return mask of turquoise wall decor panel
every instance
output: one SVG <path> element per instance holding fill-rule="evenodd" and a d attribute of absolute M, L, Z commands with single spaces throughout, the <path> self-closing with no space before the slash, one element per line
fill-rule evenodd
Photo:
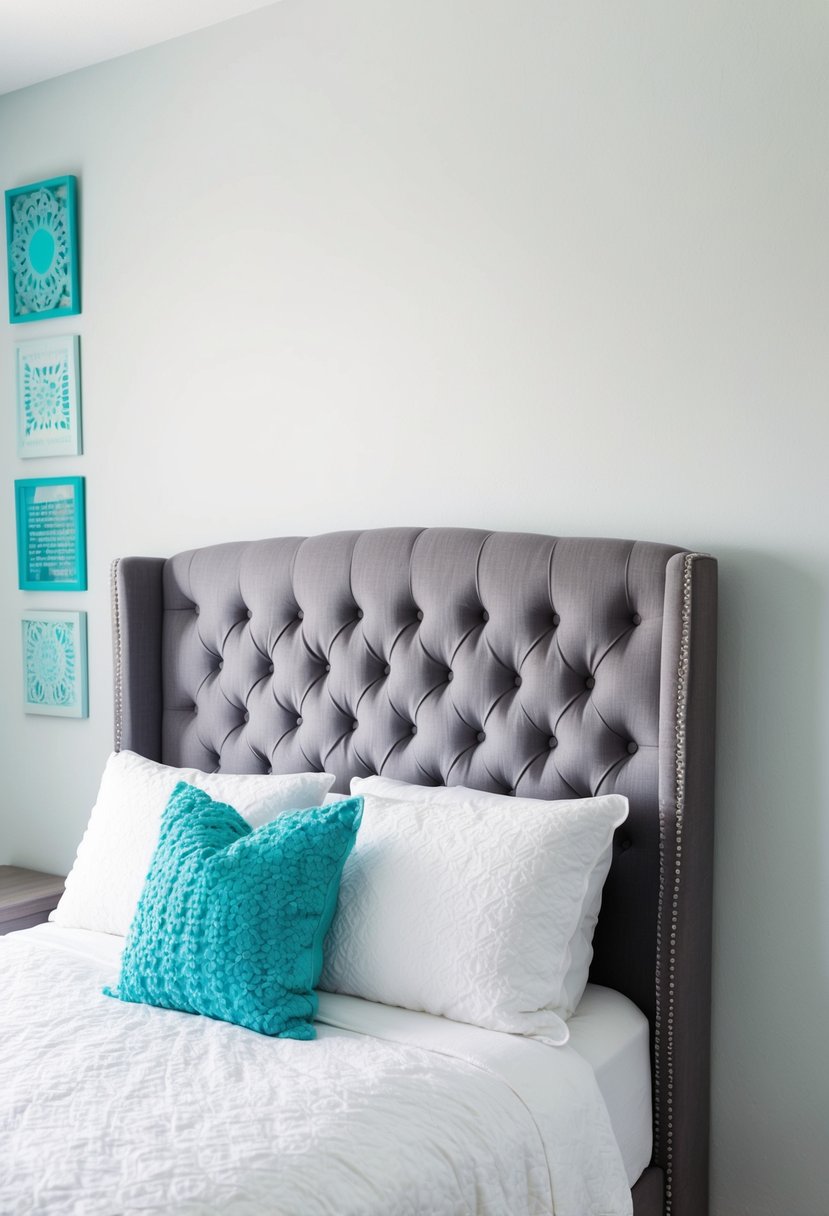
<path fill-rule="evenodd" d="M 22 635 L 24 682 L 24 713 L 83 718 L 88 716 L 87 629 L 86 612 L 32 611 L 22 614 Z"/>
<path fill-rule="evenodd" d="M 65 176 L 5 191 L 8 252 L 9 306 L 11 324 L 81 313 L 77 226 L 77 185 L 75 176 Z"/>
<path fill-rule="evenodd" d="M 82 591 L 87 589 L 85 502 L 85 479 L 81 477 L 52 477 L 15 480 L 15 489 L 19 586 L 21 590 L 48 591 Z"/>
<path fill-rule="evenodd" d="M 79 335 L 60 335 L 18 343 L 16 349 L 17 409 L 17 453 L 22 459 L 82 454 L 79 379 Z"/>

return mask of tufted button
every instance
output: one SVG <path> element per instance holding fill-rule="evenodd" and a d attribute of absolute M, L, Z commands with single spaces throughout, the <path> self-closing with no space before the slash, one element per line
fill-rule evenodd
<path fill-rule="evenodd" d="M 560 624 L 561 619 L 559 613 L 554 613 L 552 619 L 553 626 L 556 627 Z"/>
<path fill-rule="evenodd" d="M 192 712 L 194 716 L 198 716 L 198 706 L 194 703 L 192 708 Z"/>
<path fill-rule="evenodd" d="M 595 680 L 592 676 L 588 676 L 585 681 L 585 686 L 588 690 L 592 690 L 595 685 Z"/>
<path fill-rule="evenodd" d="M 516 790 L 515 788 L 511 788 L 508 792 L 509 796 L 516 796 Z"/>
<path fill-rule="evenodd" d="M 221 671 L 222 670 L 224 666 L 224 662 L 223 660 L 219 660 L 217 668 L 217 670 Z"/>
<path fill-rule="evenodd" d="M 356 617 L 359 621 L 363 619 L 364 614 L 362 609 L 358 609 L 356 615 Z"/>
<path fill-rule="evenodd" d="M 383 675 L 387 677 L 388 676 L 390 675 L 390 666 L 389 664 L 385 664 L 383 668 Z"/>
<path fill-rule="evenodd" d="M 485 740 L 486 736 L 484 731 L 482 730 L 478 732 L 476 737 L 478 742 L 481 743 Z"/>
<path fill-rule="evenodd" d="M 550 750 L 555 749 L 558 745 L 558 741 L 555 736 L 551 736 L 548 741 L 548 746 Z"/>
<path fill-rule="evenodd" d="M 632 842 L 629 837 L 626 837 L 621 840 L 620 845 L 621 851 L 626 851 L 630 849 Z"/>
<path fill-rule="evenodd" d="M 352 731 L 356 731 L 359 725 L 357 720 L 354 720 L 351 727 Z"/>
<path fill-rule="evenodd" d="M 247 609 L 246 611 L 246 615 L 247 619 L 251 619 L 253 614 L 251 609 Z"/>
<path fill-rule="evenodd" d="M 272 661 L 268 666 L 268 674 L 273 674 L 275 669 L 274 663 Z"/>
<path fill-rule="evenodd" d="M 272 775 L 273 774 L 273 770 L 272 766 L 268 766 L 266 770 L 266 771 L 268 775 Z"/>
<path fill-rule="evenodd" d="M 200 613 L 200 609 L 198 605 L 194 605 L 194 609 L 193 610 L 195 615 L 198 616 Z"/>
<path fill-rule="evenodd" d="M 485 610 L 483 610 L 481 616 L 482 621 L 485 623 L 489 621 L 489 613 Z"/>
<path fill-rule="evenodd" d="M 640 625 L 642 619 L 639 613 L 634 613 L 631 618 L 633 624 L 636 626 Z"/>
<path fill-rule="evenodd" d="M 422 610 L 417 610 L 416 615 L 416 617 L 418 621 L 422 621 L 424 615 Z"/>
<path fill-rule="evenodd" d="M 326 673 L 330 673 L 331 669 L 331 664 L 326 662 L 325 667 L 325 671 Z"/>
<path fill-rule="evenodd" d="M 417 734 L 417 727 L 414 723 L 411 728 L 411 735 L 413 736 Z"/>
<path fill-rule="evenodd" d="M 304 618 L 304 613 L 302 609 L 298 609 L 296 616 L 296 620 L 302 621 Z"/>
<path fill-rule="evenodd" d="M 446 679 L 447 683 L 451 682 L 454 678 L 454 674 L 451 669 L 446 672 Z"/>
<path fill-rule="evenodd" d="M 297 727 L 301 726 L 303 722 L 303 718 L 300 714 L 296 719 L 296 723 Z"/>
<path fill-rule="evenodd" d="M 522 682 L 522 678 L 520 675 L 516 675 L 514 680 L 514 684 L 516 688 L 521 687 Z"/>
<path fill-rule="evenodd" d="M 248 711 L 245 711 L 243 715 L 243 720 L 246 724 L 249 720 L 250 716 Z"/>
<path fill-rule="evenodd" d="M 632 755 L 638 751 L 638 744 L 634 741 L 630 741 L 627 746 L 627 752 Z"/>

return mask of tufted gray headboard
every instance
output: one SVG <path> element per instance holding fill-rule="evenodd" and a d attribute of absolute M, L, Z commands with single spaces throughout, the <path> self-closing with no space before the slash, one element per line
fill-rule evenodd
<path fill-rule="evenodd" d="M 375 772 L 424 784 L 446 783 L 551 799 L 617 791 L 630 797 L 631 816 L 619 833 L 596 936 L 591 979 L 626 992 L 645 1012 L 653 1027 L 655 1161 L 634 1190 L 635 1212 L 701 1216 L 707 1211 L 711 872 L 716 623 L 716 563 L 712 558 L 661 544 L 450 529 L 398 528 L 212 546 L 163 559 L 122 558 L 113 565 L 116 745 L 168 763 L 239 772 L 328 769 L 344 792 L 351 777 Z"/>

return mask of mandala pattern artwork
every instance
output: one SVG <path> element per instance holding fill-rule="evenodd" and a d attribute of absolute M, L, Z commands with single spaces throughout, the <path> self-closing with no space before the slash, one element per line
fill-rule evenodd
<path fill-rule="evenodd" d="M 66 357 L 47 362 L 25 361 L 23 372 L 24 431 L 27 438 L 44 433 L 65 432 L 69 430 L 71 423 L 70 413 L 71 409 L 69 368 Z"/>
<path fill-rule="evenodd" d="M 33 705 L 71 706 L 76 698 L 76 643 L 73 624 L 69 621 L 56 622 L 36 620 L 26 622 L 25 651 L 26 673 L 26 700 Z"/>
<path fill-rule="evenodd" d="M 70 237 L 66 185 L 52 189 L 40 188 L 15 198 L 12 205 L 12 230 L 9 252 L 16 302 L 16 310 L 19 314 L 48 312 L 57 309 L 70 308 L 72 304 Z"/>

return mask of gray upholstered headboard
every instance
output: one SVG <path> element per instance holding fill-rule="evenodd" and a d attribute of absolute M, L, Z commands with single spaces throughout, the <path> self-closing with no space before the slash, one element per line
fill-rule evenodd
<path fill-rule="evenodd" d="M 213 546 L 162 559 L 123 558 L 113 568 L 116 744 L 171 764 L 240 772 L 328 769 L 344 792 L 351 777 L 375 772 L 420 783 L 461 784 L 506 793 L 553 798 L 617 791 L 629 796 L 632 814 L 619 834 L 595 942 L 592 980 L 624 991 L 648 1014 L 653 1030 L 655 1161 L 634 1192 L 637 1213 L 663 1210 L 678 1216 L 703 1216 L 707 1210 L 711 867 L 717 565 L 712 558 L 661 544 L 449 529 L 398 528 Z"/>

